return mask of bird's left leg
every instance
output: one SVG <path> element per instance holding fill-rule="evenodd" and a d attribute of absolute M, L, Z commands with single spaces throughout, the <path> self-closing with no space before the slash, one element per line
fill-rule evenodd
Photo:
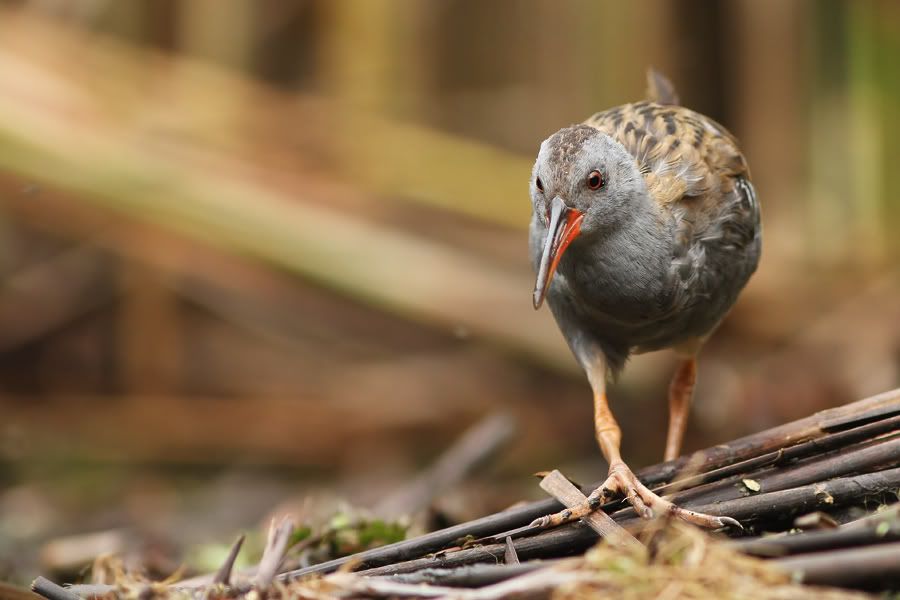
<path fill-rule="evenodd" d="M 689 413 L 696 379 L 697 370 L 695 357 L 691 356 L 682 360 L 670 384 L 669 391 L 669 423 L 664 457 L 665 461 L 673 460 L 679 456 Z"/>
<path fill-rule="evenodd" d="M 599 351 L 592 353 L 589 361 L 582 360 L 594 393 L 595 431 L 598 443 L 609 464 L 609 471 L 607 480 L 589 495 L 582 505 L 537 519 L 531 525 L 545 527 L 557 525 L 583 517 L 597 509 L 618 494 L 623 494 L 639 515 L 644 518 L 668 514 L 702 527 L 719 528 L 728 525 L 740 527 L 739 523 L 732 518 L 709 515 L 682 508 L 677 506 L 648 489 L 622 460 L 620 452 L 621 431 L 608 405 L 605 389 L 606 361 Z"/>

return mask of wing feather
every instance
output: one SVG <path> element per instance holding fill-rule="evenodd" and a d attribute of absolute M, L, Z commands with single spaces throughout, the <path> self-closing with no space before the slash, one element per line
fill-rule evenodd
<path fill-rule="evenodd" d="M 635 159 L 653 198 L 664 207 L 678 202 L 686 197 L 712 199 L 730 193 L 737 177 L 749 178 L 748 167 L 733 135 L 715 121 L 684 107 L 644 101 L 613 108 L 593 115 L 584 123 L 605 133 L 623 145 Z"/>
<path fill-rule="evenodd" d="M 713 299 L 717 289 L 733 289 L 734 296 L 755 268 L 759 257 L 760 239 L 759 209 L 750 179 L 749 169 L 733 135 L 716 121 L 683 107 L 646 101 L 621 106 L 593 115 L 584 123 L 607 134 L 620 143 L 631 153 L 644 177 L 651 196 L 673 218 L 674 234 L 671 272 L 675 287 L 675 304 L 682 307 L 729 301 L 734 299 Z M 697 330 L 711 328 L 715 323 L 701 323 Z M 738 280 L 740 285 L 726 286 L 723 281 Z M 699 311 L 710 315 L 716 311 Z"/>

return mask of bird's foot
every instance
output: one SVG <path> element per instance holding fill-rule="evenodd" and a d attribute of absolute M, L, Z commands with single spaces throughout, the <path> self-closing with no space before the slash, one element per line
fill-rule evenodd
<path fill-rule="evenodd" d="M 669 501 L 662 498 L 642 484 L 627 465 L 619 461 L 611 466 L 607 480 L 590 494 L 581 505 L 539 518 L 532 522 L 531 526 L 544 528 L 557 526 L 583 517 L 600 508 L 601 505 L 611 500 L 617 495 L 622 494 L 641 517 L 647 519 L 667 514 L 704 528 L 715 529 L 730 526 L 743 529 L 737 520 L 729 517 L 708 515 L 679 507 Z"/>

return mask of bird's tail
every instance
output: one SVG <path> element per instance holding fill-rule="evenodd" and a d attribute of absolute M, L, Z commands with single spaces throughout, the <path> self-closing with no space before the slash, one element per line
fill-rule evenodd
<path fill-rule="evenodd" d="M 647 99 L 656 103 L 666 105 L 679 105 L 680 101 L 679 97 L 671 81 L 655 69 L 651 67 L 647 71 Z"/>

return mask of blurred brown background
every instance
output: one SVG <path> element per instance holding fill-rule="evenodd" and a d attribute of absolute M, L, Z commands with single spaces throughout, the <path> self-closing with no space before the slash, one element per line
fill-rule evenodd
<path fill-rule="evenodd" d="M 556 129 L 643 94 L 645 69 L 651 64 L 672 78 L 685 104 L 723 122 L 742 140 L 764 210 L 764 256 L 758 273 L 701 358 L 700 385 L 685 447 L 690 451 L 900 384 L 900 170 L 900 3 L 794 0 L 595 2 L 441 0 L 436 1 L 0 0 L 0 577 L 24 578 L 53 560 L 47 541 L 89 531 L 142 532 L 145 538 L 187 545 L 251 526 L 287 497 L 321 493 L 367 507 L 428 463 L 479 417 L 503 409 L 517 418 L 515 442 L 491 467 L 438 502 L 451 517 L 463 518 L 539 494 L 528 474 L 557 466 L 584 482 L 599 479 L 605 468 L 593 439 L 590 395 L 547 311 L 533 312 L 526 244 L 529 170 L 539 142 Z M 671 358 L 665 353 L 634 358 L 611 394 L 624 431 L 624 454 L 637 466 L 661 459 Z"/>

